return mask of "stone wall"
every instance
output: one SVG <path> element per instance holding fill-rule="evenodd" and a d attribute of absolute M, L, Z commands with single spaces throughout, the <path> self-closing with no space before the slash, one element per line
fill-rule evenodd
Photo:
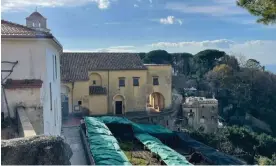
<path fill-rule="evenodd" d="M 61 137 L 45 136 L 36 136 L 32 137 L 24 138 L 19 138 L 7 140 L 1 140 L 1 164 L 4 165 L 70 165 L 70 159 L 72 155 L 72 151 L 69 146 Z"/>

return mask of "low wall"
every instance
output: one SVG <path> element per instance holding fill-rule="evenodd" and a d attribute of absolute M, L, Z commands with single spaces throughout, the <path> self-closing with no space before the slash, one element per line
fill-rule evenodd
<path fill-rule="evenodd" d="M 1 164 L 4 165 L 70 165 L 70 159 L 72 155 L 72 151 L 70 147 L 61 137 L 45 136 L 36 136 L 32 137 L 24 138 L 19 138 L 7 140 L 1 140 Z"/>
<path fill-rule="evenodd" d="M 44 127 L 43 114 L 43 110 L 42 108 L 32 107 L 29 107 L 25 108 L 25 111 L 37 135 L 44 134 Z"/>
<path fill-rule="evenodd" d="M 17 110 L 18 127 L 19 138 L 20 137 L 26 137 L 35 136 L 36 134 L 36 133 L 30 121 L 26 112 L 25 113 L 25 108 L 21 107 L 18 107 Z"/>

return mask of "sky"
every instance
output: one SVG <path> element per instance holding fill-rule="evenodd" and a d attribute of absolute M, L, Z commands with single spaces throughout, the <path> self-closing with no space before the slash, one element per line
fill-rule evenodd
<path fill-rule="evenodd" d="M 25 18 L 37 9 L 43 16 L 47 18 L 47 26 L 63 46 L 64 51 L 85 52 L 95 51 L 100 52 L 146 52 L 157 49 L 164 49 L 170 52 L 188 52 L 194 54 L 205 49 L 217 49 L 225 51 L 229 54 L 238 56 L 242 55 L 247 57 L 256 59 L 265 65 L 269 66 L 276 71 L 276 25 L 267 26 L 256 23 L 256 17 L 252 16 L 245 10 L 237 6 L 234 0 L 34 0 L 2 0 L 1 5 L 1 14 L 3 19 L 25 25 Z"/>

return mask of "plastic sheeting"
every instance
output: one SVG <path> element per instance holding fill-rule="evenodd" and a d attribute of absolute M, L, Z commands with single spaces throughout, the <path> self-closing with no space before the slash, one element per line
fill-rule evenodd
<path fill-rule="evenodd" d="M 148 134 L 156 135 L 161 134 L 168 135 L 173 135 L 175 134 L 171 131 L 161 126 L 157 125 L 153 125 L 137 124 L 127 119 L 128 118 L 118 117 L 104 116 L 102 117 L 97 117 L 99 120 L 106 124 L 123 124 L 132 125 L 134 136 L 152 152 L 156 154 L 168 165 L 192 165 L 186 159 L 186 158 L 174 150 L 169 147 L 165 145 L 158 139 Z"/>
<path fill-rule="evenodd" d="M 133 122 L 129 120 L 128 119 L 123 117 L 107 116 L 102 116 L 100 117 L 96 117 L 96 118 L 106 124 L 113 124 L 111 123 L 116 124 L 132 124 Z"/>
<path fill-rule="evenodd" d="M 153 152 L 159 155 L 164 162 L 169 165 L 187 165 L 191 164 L 186 160 L 186 158 L 165 145 L 158 139 L 152 136 L 162 135 L 165 136 L 171 135 L 175 135 L 181 139 L 181 143 L 183 146 L 187 146 L 192 148 L 200 152 L 207 158 L 213 162 L 217 165 L 241 165 L 245 163 L 238 159 L 232 156 L 220 152 L 215 149 L 197 141 L 193 139 L 184 133 L 179 133 L 173 132 L 161 126 L 157 125 L 137 124 L 131 121 L 126 118 L 120 117 L 106 116 L 101 117 L 97 118 L 104 123 L 109 124 L 127 124 L 132 125 L 133 130 L 136 137 L 139 140 L 149 149 Z"/>
<path fill-rule="evenodd" d="M 175 135 L 172 131 L 166 128 L 159 125 L 143 124 L 137 124 L 131 121 L 126 118 L 122 117 L 106 116 L 101 116 L 103 117 L 98 117 L 96 118 L 106 124 L 123 124 L 132 125 L 133 131 L 135 133 L 148 133 L 154 135 L 171 135 L 169 136 Z"/>
<path fill-rule="evenodd" d="M 145 131 L 143 132 L 148 133 L 152 135 L 159 135 L 172 136 L 176 134 L 174 133 L 170 130 L 164 127 L 159 125 L 143 124 L 137 124 L 140 130 Z"/>
<path fill-rule="evenodd" d="M 158 155 L 162 160 L 162 161 L 168 165 L 192 165 L 187 161 L 185 157 L 181 155 L 172 149 L 165 145 L 158 139 L 149 135 L 150 134 L 135 134 L 135 137 L 142 143 L 152 152 Z"/>
<path fill-rule="evenodd" d="M 118 142 L 106 125 L 100 121 L 95 118 L 91 117 L 85 117 L 85 121 L 90 149 L 94 159 L 96 165 L 131 165 L 123 151 L 120 148 Z"/>
<path fill-rule="evenodd" d="M 200 152 L 206 157 L 211 160 L 214 164 L 219 165 L 241 165 L 245 164 L 245 163 L 238 159 L 234 157 L 223 153 L 218 151 L 215 149 L 199 142 L 193 139 L 186 134 L 184 133 L 177 133 L 177 134 L 182 141 L 182 143 L 185 143 L 185 145 L 190 147 Z"/>

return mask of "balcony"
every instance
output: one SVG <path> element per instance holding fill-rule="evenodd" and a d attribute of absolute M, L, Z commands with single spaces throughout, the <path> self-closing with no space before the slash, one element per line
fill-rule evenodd
<path fill-rule="evenodd" d="M 90 86 L 89 89 L 89 95 L 106 95 L 107 93 L 107 89 L 105 87 L 99 86 Z"/>

